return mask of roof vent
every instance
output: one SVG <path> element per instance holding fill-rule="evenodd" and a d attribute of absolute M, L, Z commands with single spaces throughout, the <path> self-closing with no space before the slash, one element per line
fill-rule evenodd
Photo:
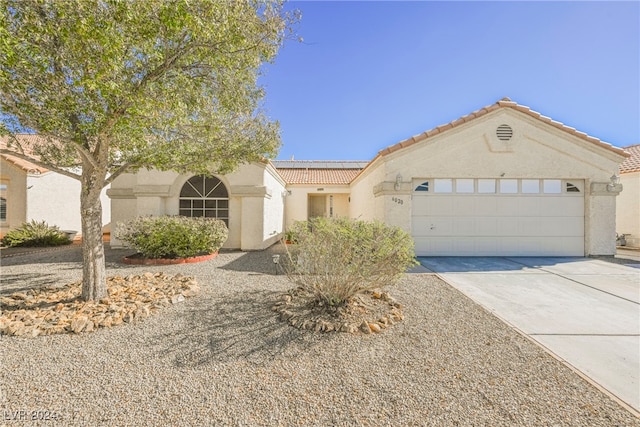
<path fill-rule="evenodd" d="M 496 131 L 497 138 L 502 141 L 508 141 L 512 138 L 513 134 L 513 130 L 509 125 L 503 124 L 499 126 L 498 127 Z"/>

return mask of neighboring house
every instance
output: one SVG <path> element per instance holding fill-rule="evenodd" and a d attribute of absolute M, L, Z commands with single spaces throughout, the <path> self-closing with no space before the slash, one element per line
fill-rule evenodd
<path fill-rule="evenodd" d="M 619 172 L 620 176 L 620 182 L 623 186 L 623 192 L 617 197 L 616 228 L 619 234 L 627 234 L 626 238 L 627 246 L 640 248 L 640 144 L 623 148 L 630 156 L 620 166 Z"/>
<path fill-rule="evenodd" d="M 32 220 L 45 221 L 50 225 L 58 226 L 62 230 L 76 231 L 80 236 L 81 232 L 80 207 L 80 182 L 74 179 L 54 172 L 17 157 L 5 154 L 0 154 L 0 235 L 4 236 L 8 231 Z M 108 225 L 110 221 L 110 213 L 109 200 L 104 189 L 101 197 L 103 208 L 103 224 Z M 21 135 L 20 138 L 37 138 L 37 135 Z"/>
<path fill-rule="evenodd" d="M 615 253 L 616 197 L 623 187 L 610 179 L 627 156 L 624 151 L 539 114 L 508 99 L 503 100 L 459 119 L 384 149 L 371 162 L 279 161 L 245 165 L 232 174 L 207 178 L 156 171 L 142 171 L 117 178 L 108 193 L 112 200 L 112 219 L 114 223 L 140 215 L 177 214 L 218 217 L 228 221 L 230 236 L 224 247 L 248 250 L 265 248 L 275 242 L 292 222 L 319 216 L 341 216 L 380 221 L 403 228 L 414 237 L 417 255 L 461 255 L 562 256 L 611 255 Z M 112 239 L 112 245 L 117 246 L 122 243 Z"/>

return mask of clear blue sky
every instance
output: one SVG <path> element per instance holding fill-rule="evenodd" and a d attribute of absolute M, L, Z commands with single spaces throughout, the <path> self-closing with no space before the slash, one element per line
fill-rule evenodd
<path fill-rule="evenodd" d="M 281 50 L 274 64 L 268 65 L 261 80 L 267 92 L 264 105 L 270 117 L 281 122 L 282 145 L 278 159 L 347 160 L 370 160 L 383 148 L 489 105 L 506 96 L 543 114 L 617 146 L 640 144 L 640 2 L 355 2 L 320 2 L 292 1 L 286 7 L 302 11 L 302 19 L 295 31 L 305 42 L 289 41 Z"/>

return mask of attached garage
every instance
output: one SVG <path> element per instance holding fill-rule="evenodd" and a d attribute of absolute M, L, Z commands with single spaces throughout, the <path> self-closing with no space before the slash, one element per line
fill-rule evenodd
<path fill-rule="evenodd" d="M 618 166 L 625 158 L 625 151 L 542 115 L 508 99 L 503 100 L 446 124 L 407 139 L 382 150 L 351 183 L 351 217 L 369 220 L 379 220 L 406 230 L 414 237 L 417 256 L 566 256 L 615 255 L 615 201 L 622 188 L 617 179 Z"/>
<path fill-rule="evenodd" d="M 582 256 L 584 252 L 584 184 L 582 180 L 534 179 L 502 179 L 437 178 L 415 180 L 412 207 L 412 233 L 418 255 L 474 256 L 499 256 L 516 254 L 526 256 L 546 255 L 561 256 Z"/>

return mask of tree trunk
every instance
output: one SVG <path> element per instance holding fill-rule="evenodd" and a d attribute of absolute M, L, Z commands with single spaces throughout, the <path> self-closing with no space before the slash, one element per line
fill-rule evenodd
<path fill-rule="evenodd" d="M 81 209 L 82 237 L 83 269 L 82 294 L 81 298 L 85 301 L 102 299 L 108 296 L 106 282 L 106 272 L 102 228 L 102 209 L 100 196 L 104 174 L 102 180 L 93 168 L 87 167 L 82 172 Z"/>

